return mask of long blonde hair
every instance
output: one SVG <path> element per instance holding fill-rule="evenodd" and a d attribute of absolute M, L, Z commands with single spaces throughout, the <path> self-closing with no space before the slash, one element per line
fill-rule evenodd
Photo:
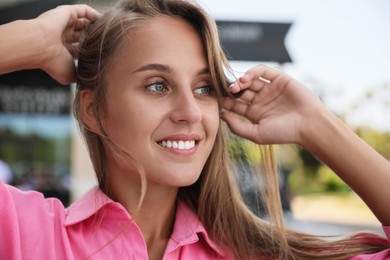
<path fill-rule="evenodd" d="M 246 259 L 258 258 L 269 259 L 343 259 L 361 253 L 373 253 L 389 247 L 387 241 L 374 235 L 360 234 L 343 240 L 328 242 L 311 235 L 285 230 L 279 195 L 276 161 L 271 146 L 260 146 L 262 157 L 261 170 L 257 171 L 258 180 L 263 182 L 259 187 L 265 187 L 262 192 L 269 217 L 266 221 L 253 214 L 244 203 L 231 170 L 231 165 L 225 144 L 228 138 L 226 126 L 221 122 L 214 147 L 203 169 L 201 176 L 193 185 L 181 188 L 179 198 L 185 201 L 195 212 L 211 237 L 222 246 L 230 248 L 237 258 Z M 220 46 L 215 22 L 200 6 L 193 2 L 181 0 L 122 0 L 97 21 L 88 27 L 81 43 L 77 71 L 79 80 L 74 105 L 74 113 L 86 141 L 101 191 L 109 195 L 108 173 L 103 142 L 107 142 L 120 151 L 107 134 L 101 121 L 102 113 L 106 111 L 107 102 L 105 98 L 108 85 L 105 77 L 121 46 L 127 35 L 143 24 L 143 22 L 161 16 L 167 16 L 183 20 L 194 27 L 202 39 L 210 72 L 219 99 L 227 93 L 227 79 L 226 72 L 230 71 L 228 62 Z M 90 131 L 84 122 L 80 110 L 80 89 L 91 88 L 94 96 L 93 108 L 100 131 L 100 135 Z"/>

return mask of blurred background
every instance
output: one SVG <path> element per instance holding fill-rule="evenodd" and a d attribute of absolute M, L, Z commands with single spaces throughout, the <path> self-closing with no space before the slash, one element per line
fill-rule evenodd
<path fill-rule="evenodd" d="M 265 64 L 284 70 L 302 82 L 318 95 L 329 108 L 340 117 L 360 136 L 386 158 L 390 159 L 390 32 L 390 2 L 385 0 L 366 1 L 360 0 L 346 0 L 341 2 L 334 0 L 272 0 L 250 0 L 232 1 L 202 0 L 198 1 L 217 19 L 222 44 L 237 76 L 256 65 Z M 0 76 L 0 176 L 4 181 L 23 189 L 34 189 L 42 191 L 47 196 L 59 197 L 65 205 L 78 198 L 96 182 L 89 159 L 71 116 L 72 87 L 62 87 L 41 71 L 25 71 Z M 305 151 L 293 145 L 285 145 L 277 148 L 281 164 L 281 194 L 287 225 L 293 228 L 317 234 L 332 235 L 364 229 L 381 232 L 380 224 L 361 200 L 329 169 Z M 72 3 L 87 3 L 103 12 L 112 5 L 115 1 L 99 0 L 70 1 L 64 0 L 0 0 L 0 24 L 13 20 L 33 18 L 43 11 L 61 4 Z M 263 213 L 261 203 L 251 180 L 247 180 L 247 165 L 260 159 L 251 144 L 240 139 L 233 137 L 229 146 L 232 153 L 237 160 L 239 181 L 243 195 L 250 207 L 259 214 Z"/>

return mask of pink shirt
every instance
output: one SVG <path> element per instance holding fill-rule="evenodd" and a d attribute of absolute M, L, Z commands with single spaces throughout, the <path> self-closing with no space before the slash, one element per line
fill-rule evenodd
<path fill-rule="evenodd" d="M 112 259 L 148 259 L 146 244 L 138 226 L 131 221 L 131 217 L 121 204 L 113 201 L 97 188 L 90 190 L 84 197 L 72 204 L 69 208 L 65 209 L 58 199 L 44 199 L 39 192 L 22 192 L 13 187 L 0 183 L 0 259 L 10 259 L 14 260 L 25 259 Z M 179 259 L 232 259 L 228 252 L 226 253 L 211 241 L 203 226 L 193 212 L 183 203 L 178 202 L 173 232 L 164 253 L 164 260 Z"/>
<path fill-rule="evenodd" d="M 72 204 L 69 208 L 65 209 L 58 199 L 46 199 L 38 192 L 24 192 L 0 182 L 0 259 L 87 259 L 148 259 L 146 245 L 142 235 L 137 225 L 131 221 L 131 217 L 121 204 L 114 202 L 97 188 L 91 190 L 84 197 Z M 179 202 L 177 207 L 173 233 L 167 245 L 164 255 L 163 260 L 178 259 L 234 259 L 230 250 L 222 250 L 210 239 L 205 229 L 196 216 L 185 204 Z M 390 249 L 374 255 L 362 255 L 351 258 L 357 260 L 390 258 Z M 385 233 L 389 237 L 390 227 L 385 227 Z"/>

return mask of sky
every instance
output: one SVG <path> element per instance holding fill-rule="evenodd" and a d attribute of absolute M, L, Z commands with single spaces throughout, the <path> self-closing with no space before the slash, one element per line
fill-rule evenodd
<path fill-rule="evenodd" d="M 293 62 L 289 64 L 283 65 L 282 69 L 302 82 L 308 87 L 321 96 L 328 107 L 335 112 L 344 116 L 347 123 L 353 126 L 365 125 L 381 130 L 390 131 L 390 5 L 390 1 L 384 0 L 365 1 L 361 0 L 267 0 L 198 0 L 216 19 L 243 21 L 272 22 L 291 22 L 292 26 L 285 39 L 285 44 Z M 243 71 L 262 62 L 232 62 L 233 67 L 237 70 Z M 368 100 L 364 97 L 368 95 L 372 97 Z M 278 64 L 268 64 L 273 67 Z"/>

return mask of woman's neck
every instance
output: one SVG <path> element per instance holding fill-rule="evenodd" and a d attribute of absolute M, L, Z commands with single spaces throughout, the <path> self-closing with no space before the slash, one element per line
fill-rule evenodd
<path fill-rule="evenodd" d="M 175 218 L 176 200 L 178 189 L 177 187 L 169 187 L 150 182 L 146 182 L 146 190 L 142 191 L 140 178 L 136 177 L 129 177 L 128 175 L 124 178 L 112 178 L 110 181 L 111 198 L 124 206 L 140 229 L 147 244 L 149 253 L 160 255 L 160 259 L 161 259 L 167 243 L 171 235 Z M 142 192 L 144 192 L 141 205 L 140 202 Z"/>

